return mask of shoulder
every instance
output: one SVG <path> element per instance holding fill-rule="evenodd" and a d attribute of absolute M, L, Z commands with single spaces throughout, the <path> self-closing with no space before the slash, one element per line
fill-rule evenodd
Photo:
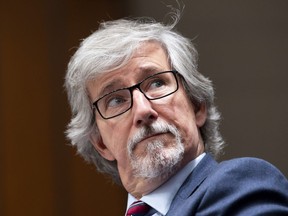
<path fill-rule="evenodd" d="M 239 158 L 220 162 L 214 172 L 211 176 L 213 179 L 218 177 L 223 178 L 227 178 L 231 180 L 236 179 L 234 180 L 240 181 L 238 180 L 253 182 L 253 181 L 258 182 L 256 181 L 267 182 L 271 182 L 277 183 L 278 181 L 287 182 L 287 180 L 283 174 L 272 164 L 264 160 L 256 158 L 244 157 L 246 158 Z"/>
<path fill-rule="evenodd" d="M 275 167 L 266 161 L 255 158 L 241 158 L 224 161 L 217 164 L 212 158 L 207 157 L 202 163 L 199 163 L 188 179 L 183 190 L 179 192 L 173 203 L 170 215 L 177 215 L 180 211 L 182 215 L 257 215 L 288 215 L 288 182 L 284 175 Z M 197 186 L 193 187 L 194 183 L 201 175 L 204 176 L 200 182 L 199 180 Z"/>
<path fill-rule="evenodd" d="M 219 163 L 217 167 L 211 175 L 207 177 L 206 181 L 202 185 L 205 192 L 202 194 L 201 203 L 205 205 L 210 205 L 219 210 L 215 210 L 220 212 L 225 210 L 226 215 L 253 215 L 257 213 L 264 213 L 271 212 L 278 213 L 282 212 L 288 213 L 288 182 L 285 176 L 274 166 L 265 160 L 254 158 L 238 158 Z"/>
<path fill-rule="evenodd" d="M 280 171 L 274 166 L 270 163 L 266 161 L 261 159 L 248 157 L 243 157 L 245 158 L 238 158 L 225 161 L 219 163 L 217 169 L 215 170 L 215 174 L 220 173 L 226 173 L 229 175 L 231 171 L 234 174 L 238 174 L 245 173 L 252 176 L 260 175 L 261 176 L 273 173 L 282 175 Z"/>
<path fill-rule="evenodd" d="M 219 165 L 230 166 L 235 166 L 248 165 L 250 168 L 250 164 L 251 165 L 255 166 L 254 165 L 266 167 L 271 167 L 275 168 L 272 164 L 262 159 L 251 157 L 243 157 L 241 158 L 237 158 L 224 161 L 220 162 Z"/>
<path fill-rule="evenodd" d="M 208 189 L 221 191 L 221 189 L 226 190 L 233 191 L 235 194 L 249 192 L 250 194 L 253 190 L 266 191 L 280 191 L 278 192 L 285 191 L 288 195 L 288 182 L 285 176 L 274 166 L 270 163 L 264 160 L 256 158 L 239 158 L 226 161 L 220 162 L 217 167 L 206 180 L 208 182 L 223 183 L 215 185 L 215 187 L 211 186 Z"/>
<path fill-rule="evenodd" d="M 288 181 L 285 177 L 275 166 L 268 162 L 262 159 L 249 157 L 238 158 L 229 160 L 223 161 L 217 164 L 215 162 L 209 154 L 206 160 L 203 159 L 203 164 L 200 163 L 195 169 L 194 178 L 196 173 L 201 175 L 206 166 L 210 168 L 206 175 L 207 175 L 205 182 L 210 181 L 224 180 L 228 180 L 232 181 L 237 180 L 238 184 L 244 181 L 255 181 L 255 182 L 259 181 L 263 182 L 268 181 L 278 182 L 278 181 L 286 183 Z M 231 183 L 232 185 L 232 182 L 227 182 L 228 184 Z M 193 178 L 190 179 L 193 181 Z M 213 164 L 213 166 L 210 165 Z"/>

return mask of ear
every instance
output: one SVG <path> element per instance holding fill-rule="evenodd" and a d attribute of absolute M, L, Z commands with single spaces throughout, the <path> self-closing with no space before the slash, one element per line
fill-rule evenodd
<path fill-rule="evenodd" d="M 99 136 L 98 138 L 95 134 L 91 134 L 93 135 L 90 135 L 90 140 L 93 145 L 99 154 L 104 158 L 110 161 L 114 161 L 115 159 L 114 155 L 112 153 L 107 147 L 104 143 L 101 137 Z"/>
<path fill-rule="evenodd" d="M 206 107 L 204 103 L 202 103 L 202 105 L 201 103 L 199 107 L 197 107 L 197 109 L 195 111 L 195 116 L 196 124 L 198 127 L 198 128 L 202 127 L 205 123 L 207 118 L 207 111 Z"/>

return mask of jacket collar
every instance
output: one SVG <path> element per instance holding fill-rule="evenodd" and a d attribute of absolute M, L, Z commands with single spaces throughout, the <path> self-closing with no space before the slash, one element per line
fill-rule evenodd
<path fill-rule="evenodd" d="M 182 198 L 182 199 L 186 199 L 193 194 L 198 187 L 216 167 L 218 164 L 212 156 L 208 152 L 203 159 L 198 164 L 193 171 L 187 178 L 179 190 L 176 196 L 178 196 Z"/>

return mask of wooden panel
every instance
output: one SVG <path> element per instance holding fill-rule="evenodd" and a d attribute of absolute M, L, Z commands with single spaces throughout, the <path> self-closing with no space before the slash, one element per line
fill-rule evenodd
<path fill-rule="evenodd" d="M 51 161 L 52 155 L 49 128 L 52 127 L 49 112 L 51 100 L 51 92 L 49 92 L 49 74 L 47 70 L 47 51 L 46 36 L 42 26 L 44 17 L 40 10 L 36 10 L 41 6 L 35 1 L 34 7 L 26 6 L 7 2 L 1 8 L 2 19 L 1 46 L 1 81 L 2 119 L 1 123 L 3 135 L 1 138 L 1 144 L 4 144 L 2 156 L 3 166 L 3 195 L 5 202 L 4 211 L 4 215 L 17 215 L 25 213 L 24 215 L 39 215 L 45 209 L 47 215 L 52 215 L 53 211 L 53 192 L 52 177 L 53 173 Z"/>
<path fill-rule="evenodd" d="M 106 178 L 96 173 L 94 167 L 87 165 L 75 152 L 68 144 L 64 136 L 64 131 L 70 116 L 63 85 L 66 66 L 70 57 L 75 50 L 70 48 L 78 46 L 80 39 L 85 37 L 97 28 L 98 20 L 116 18 L 125 15 L 125 4 L 114 1 L 90 1 L 61 1 L 51 0 L 41 1 L 33 0 L 28 3 L 9 1 L 1 2 L 0 12 L 1 16 L 0 49 L 0 95 L 1 99 L 0 122 L 1 131 L 0 168 L 1 173 L 0 184 L 0 215 L 10 216 L 19 215 L 114 215 L 120 215 L 124 213 L 126 194 L 122 189 L 107 182 Z M 112 207 L 106 207 L 110 199 L 120 201 Z M 105 207 L 108 211 L 104 211 Z"/>

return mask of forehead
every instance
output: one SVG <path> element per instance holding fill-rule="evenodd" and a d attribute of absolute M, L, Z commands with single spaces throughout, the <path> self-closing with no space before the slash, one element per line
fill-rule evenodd
<path fill-rule="evenodd" d="M 171 69 L 166 52 L 158 43 L 154 42 L 146 42 L 141 45 L 134 53 L 128 63 L 122 67 L 118 69 L 106 72 L 100 75 L 95 79 L 89 82 L 87 86 L 89 94 L 92 100 L 96 99 L 96 98 L 112 91 L 119 88 L 127 87 L 136 83 L 140 81 L 145 78 L 145 77 L 154 73 Z"/>

